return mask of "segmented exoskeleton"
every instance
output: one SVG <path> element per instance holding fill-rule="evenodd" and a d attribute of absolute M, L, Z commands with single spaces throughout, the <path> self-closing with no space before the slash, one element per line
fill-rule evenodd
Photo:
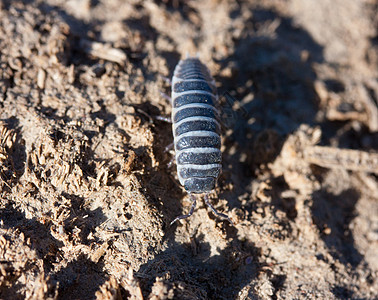
<path fill-rule="evenodd" d="M 172 81 L 172 102 L 173 106 L 172 113 L 173 133 L 178 177 L 180 182 L 189 193 L 193 202 L 189 213 L 176 218 L 171 224 L 180 219 L 186 218 L 192 215 L 196 204 L 196 199 L 194 194 L 205 194 L 205 202 L 217 216 L 228 219 L 230 223 L 232 223 L 228 216 L 217 212 L 209 202 L 208 193 L 214 189 L 217 179 L 221 170 L 221 153 L 220 149 L 221 143 L 219 117 L 217 104 L 218 100 L 215 83 L 207 67 L 196 58 L 188 58 L 179 62 L 175 69 Z"/>

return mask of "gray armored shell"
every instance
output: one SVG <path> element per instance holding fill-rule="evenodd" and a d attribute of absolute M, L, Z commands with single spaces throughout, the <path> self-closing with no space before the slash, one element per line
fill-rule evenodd
<path fill-rule="evenodd" d="M 220 148 L 221 144 L 220 131 L 220 126 L 218 122 L 218 111 L 216 105 L 218 100 L 216 90 L 215 83 L 207 67 L 200 62 L 197 58 L 189 58 L 179 62 L 175 69 L 172 81 L 172 99 L 173 105 L 172 114 L 174 143 L 176 154 L 177 171 L 180 182 L 189 193 L 205 193 L 210 192 L 214 188 L 221 169 L 221 155 Z"/>

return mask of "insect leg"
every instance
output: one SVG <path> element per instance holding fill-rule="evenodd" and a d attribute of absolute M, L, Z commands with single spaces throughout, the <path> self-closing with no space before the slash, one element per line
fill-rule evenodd
<path fill-rule="evenodd" d="M 172 121 L 171 117 L 167 116 L 155 116 L 155 119 L 161 121 L 169 123 L 172 123 Z M 167 100 L 172 103 L 172 98 L 163 92 L 160 91 L 160 95 Z"/>
<path fill-rule="evenodd" d="M 172 123 L 171 117 L 159 116 L 157 116 L 153 117 L 157 120 L 169 123 Z"/>
<path fill-rule="evenodd" d="M 175 156 L 173 156 L 169 162 L 167 166 L 167 168 L 171 168 L 175 162 Z"/>
<path fill-rule="evenodd" d="M 175 218 L 170 224 L 171 225 L 173 225 L 176 221 L 190 217 L 193 213 L 196 206 L 196 197 L 194 195 L 190 194 L 190 197 L 192 201 L 192 205 L 190 210 L 188 214 L 186 215 L 182 215 Z"/>
<path fill-rule="evenodd" d="M 171 168 L 175 162 L 175 155 L 173 155 L 167 165 L 167 168 Z M 165 147 L 164 152 L 168 152 L 173 149 L 174 145 L 174 143 L 173 143 L 169 144 L 169 145 Z"/>
<path fill-rule="evenodd" d="M 172 98 L 167 94 L 161 91 L 160 90 L 160 95 L 165 99 L 169 101 L 171 104 L 172 102 Z"/>
<path fill-rule="evenodd" d="M 220 213 L 215 209 L 209 201 L 209 199 L 208 194 L 205 194 L 204 199 L 205 199 L 205 203 L 210 207 L 212 211 L 216 216 L 221 218 L 226 219 L 230 222 L 231 225 L 235 226 L 234 224 L 231 220 L 226 214 Z"/>
<path fill-rule="evenodd" d="M 172 84 L 172 82 L 170 78 L 162 75 L 159 75 L 160 78 L 167 84 L 171 86 Z"/>
<path fill-rule="evenodd" d="M 174 145 L 174 143 L 171 143 L 165 147 L 164 152 L 168 152 L 173 149 Z"/>

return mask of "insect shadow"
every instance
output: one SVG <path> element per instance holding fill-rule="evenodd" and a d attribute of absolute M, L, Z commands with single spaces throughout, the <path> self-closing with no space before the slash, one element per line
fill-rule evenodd
<path fill-rule="evenodd" d="M 242 16 L 242 10 L 250 9 L 252 13 L 250 18 L 244 22 L 245 26 L 239 36 L 235 41 L 235 46 L 230 55 L 217 61 L 221 66 L 221 70 L 230 70 L 222 75 L 214 74 L 215 80 L 220 83 L 219 94 L 224 96 L 226 103 L 235 109 L 231 110 L 231 124 L 228 128 L 224 140 L 223 163 L 223 172 L 219 181 L 221 193 L 219 197 L 226 198 L 231 208 L 241 206 L 238 197 L 251 190 L 251 184 L 263 166 L 273 162 L 279 154 L 285 139 L 303 123 L 312 125 L 316 122 L 314 118 L 318 110 L 318 99 L 313 87 L 316 76 L 311 65 L 315 62 L 319 63 L 323 61 L 323 49 L 304 28 L 298 27 L 291 18 L 282 16 L 276 12 L 264 9 L 257 9 L 248 4 L 235 6 L 235 10 L 230 13 L 231 19 L 236 19 Z M 309 53 L 304 60 L 303 53 Z"/>

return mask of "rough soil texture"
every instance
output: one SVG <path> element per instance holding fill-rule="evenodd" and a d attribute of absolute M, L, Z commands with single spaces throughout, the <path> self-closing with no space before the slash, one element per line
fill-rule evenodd
<path fill-rule="evenodd" d="M 375 0 L 197 1 L 48 0 L 44 1 L 0 1 L 0 189 L 0 299 L 362 299 L 378 299 L 378 37 L 378 4 Z M 226 121 L 223 137 L 223 172 L 210 200 L 218 210 L 229 214 L 236 226 L 215 218 L 201 200 L 192 217 L 170 226 L 170 221 L 190 208 L 189 198 L 177 180 L 175 168 L 167 166 L 173 155 L 163 149 L 172 142 L 171 126 L 155 117 L 170 115 L 171 105 L 160 93 L 169 93 L 170 88 L 162 76 L 170 77 L 176 64 L 186 53 L 199 55 L 215 77 L 220 95 L 228 92 L 227 106 L 234 99 L 231 127 Z"/>

